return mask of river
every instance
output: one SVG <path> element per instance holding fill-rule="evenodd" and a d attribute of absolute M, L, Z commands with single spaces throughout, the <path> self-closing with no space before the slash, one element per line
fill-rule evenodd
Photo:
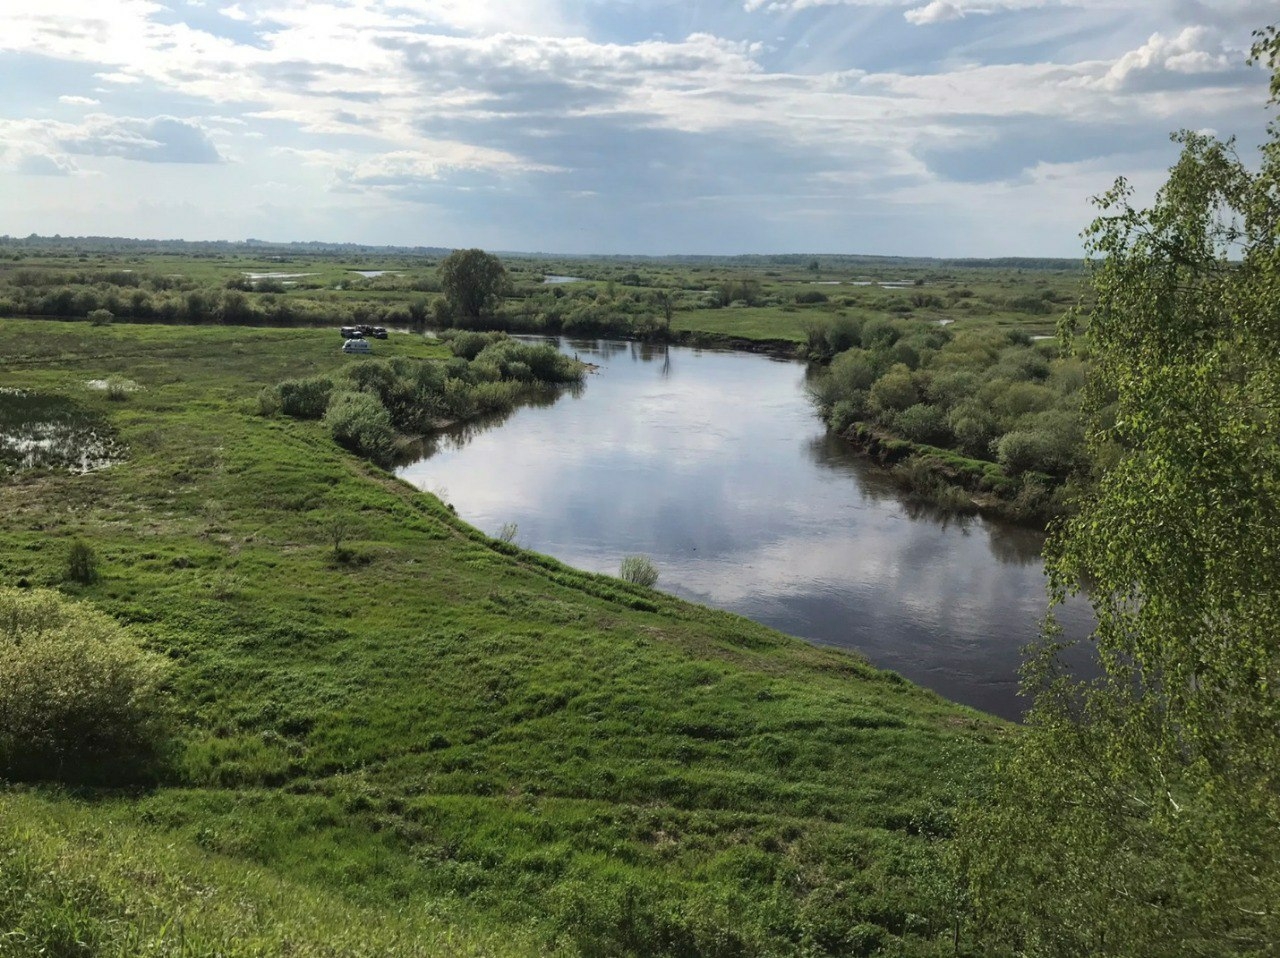
<path fill-rule="evenodd" d="M 488 427 L 462 429 L 428 444 L 426 457 L 399 470 L 400 476 L 447 499 L 468 522 L 493 535 L 506 523 L 517 524 L 516 542 L 586 570 L 616 574 L 623 555 L 647 554 L 660 570 L 659 588 L 697 602 L 726 609 L 810 641 L 851 649 L 951 699 L 1009 718 L 1019 718 L 1025 703 L 1016 695 L 1020 649 L 1034 638 L 1046 605 L 1039 533 L 980 518 L 956 518 L 913 504 L 878 470 L 825 430 L 805 395 L 805 364 L 757 355 L 607 341 L 560 340 L 561 348 L 599 366 L 581 390 L 547 405 L 526 407 Z M 1087 633 L 1089 612 L 1082 601 L 1061 611 L 1068 634 Z"/>

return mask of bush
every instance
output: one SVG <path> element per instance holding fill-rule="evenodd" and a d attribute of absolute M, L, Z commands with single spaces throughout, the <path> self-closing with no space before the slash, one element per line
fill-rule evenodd
<path fill-rule="evenodd" d="M 819 304 L 828 302 L 828 298 L 826 294 L 820 291 L 803 291 L 795 293 L 794 302 L 799 305 L 812 304 Z"/>
<path fill-rule="evenodd" d="M 165 659 L 141 650 L 113 619 L 87 605 L 74 602 L 53 591 L 0 589 L 0 768 L 6 776 L 25 780 L 128 781 L 144 776 L 157 755 L 164 735 L 162 688 L 168 669 Z"/>
<path fill-rule="evenodd" d="M 623 558 L 620 567 L 619 577 L 627 582 L 647 587 L 653 587 L 659 578 L 658 569 L 651 559 L 643 555 L 631 555 Z"/>
<path fill-rule="evenodd" d="M 966 400 L 951 410 L 948 419 L 948 425 L 960 449 L 969 455 L 988 459 L 992 455 L 991 444 L 999 433 L 999 424 L 989 406 L 977 400 Z"/>
<path fill-rule="evenodd" d="M 894 344 L 899 337 L 898 330 L 887 320 L 877 318 L 866 321 L 861 327 L 860 336 L 861 345 L 865 349 L 873 350 L 879 348 L 886 349 Z"/>
<path fill-rule="evenodd" d="M 281 411 L 293 418 L 318 419 L 325 415 L 333 388 L 333 383 L 329 378 L 320 376 L 303 379 L 285 380 L 277 386 Z"/>
<path fill-rule="evenodd" d="M 851 349 L 837 355 L 831 364 L 829 374 L 839 395 L 843 396 L 858 391 L 869 390 L 876 380 L 876 373 L 870 355 L 861 349 Z"/>
<path fill-rule="evenodd" d="M 845 398 L 835 402 L 827 419 L 829 427 L 838 433 L 842 433 L 855 423 L 864 420 L 867 415 L 867 393 L 863 391 L 853 391 Z"/>
<path fill-rule="evenodd" d="M 905 410 L 919 402 L 919 397 L 910 371 L 905 365 L 895 365 L 870 388 L 870 401 L 872 408 L 883 414 Z"/>
<path fill-rule="evenodd" d="M 86 585 L 96 582 L 99 577 L 98 562 L 92 547 L 80 540 L 74 540 L 71 545 L 68 555 L 64 579 Z"/>
<path fill-rule="evenodd" d="M 945 414 L 939 407 L 918 403 L 899 413 L 895 418 L 893 423 L 895 430 L 905 438 L 917 443 L 936 445 L 948 439 L 948 432 Z"/>
<path fill-rule="evenodd" d="M 260 390 L 257 399 L 258 415 L 269 418 L 274 416 L 281 410 L 281 401 L 279 392 L 277 388 L 268 386 Z"/>
<path fill-rule="evenodd" d="M 446 341 L 452 354 L 470 361 L 474 359 L 489 345 L 500 340 L 507 338 L 505 333 L 457 332 L 439 337 Z"/>
<path fill-rule="evenodd" d="M 115 318 L 113 313 L 106 309 L 94 309 L 86 315 L 92 326 L 99 326 L 110 325 Z"/>
<path fill-rule="evenodd" d="M 129 386 L 125 380 L 113 377 L 107 381 L 105 391 L 107 400 L 114 402 L 122 402 L 127 400 L 129 395 Z"/>
<path fill-rule="evenodd" d="M 1078 418 L 1073 413 L 1059 410 L 1053 410 L 1026 417 L 1017 428 L 1005 434 L 996 445 L 999 462 L 1011 473 L 1036 472 L 1062 477 L 1087 464 L 1087 458 L 1084 452 L 1084 438 Z"/>
<path fill-rule="evenodd" d="M 359 392 L 340 392 L 334 394 L 324 417 L 334 439 L 341 445 L 376 462 L 383 463 L 389 461 L 394 447 L 395 434 L 392 426 L 390 414 L 377 398 L 371 394 Z"/>

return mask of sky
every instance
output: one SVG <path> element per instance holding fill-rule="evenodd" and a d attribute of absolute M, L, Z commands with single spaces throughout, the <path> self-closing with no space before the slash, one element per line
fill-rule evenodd
<path fill-rule="evenodd" d="M 1253 30 L 1279 20 L 1275 0 L 237 0 L 5 0 L 0 13 L 0 232 L 200 239 L 310 240 L 576 254 L 717 254 L 792 252 L 972 256 L 1082 256 L 1080 233 L 1095 213 L 1089 201 L 1122 174 L 1148 199 L 1177 155 L 1168 134 L 1183 127 L 1237 137 L 1246 157 L 1262 142 L 1269 117 L 1264 70 L 1245 64 Z"/>

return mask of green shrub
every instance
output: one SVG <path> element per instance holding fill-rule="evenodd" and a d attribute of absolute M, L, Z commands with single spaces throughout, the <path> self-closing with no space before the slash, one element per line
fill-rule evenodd
<path fill-rule="evenodd" d="M 819 304 L 828 302 L 828 298 L 826 294 L 820 291 L 798 291 L 794 297 L 795 303 L 799 305 L 810 304 Z"/>
<path fill-rule="evenodd" d="M 131 383 L 122 377 L 113 375 L 109 377 L 106 382 L 106 396 L 109 401 L 120 402 L 127 400 L 130 392 Z"/>
<path fill-rule="evenodd" d="M 457 331 L 440 336 L 446 341 L 453 355 L 470 361 L 475 359 L 487 346 L 501 339 L 507 338 L 505 333 L 488 333 L 469 331 Z"/>
<path fill-rule="evenodd" d="M 389 413 L 376 396 L 367 393 L 345 391 L 336 393 L 332 396 L 324 419 L 334 439 L 341 445 L 376 462 L 383 463 L 389 461 L 394 448 L 395 434 Z"/>
<path fill-rule="evenodd" d="M 850 349 L 838 354 L 831 363 L 829 374 L 836 388 L 842 396 L 855 391 L 865 391 L 871 388 L 876 379 L 876 374 L 871 357 L 862 349 Z"/>
<path fill-rule="evenodd" d="M 868 413 L 868 394 L 864 391 L 854 391 L 845 398 L 835 402 L 827 418 L 828 426 L 837 432 L 843 432 L 855 423 L 864 420 Z"/>
<path fill-rule="evenodd" d="M 999 424 L 989 406 L 975 399 L 962 402 L 952 409 L 948 417 L 948 425 L 961 450 L 972 456 L 987 458 L 992 455 L 991 444 L 999 433 Z"/>
<path fill-rule="evenodd" d="M 258 415 L 269 418 L 275 416 L 281 409 L 281 400 L 279 391 L 277 387 L 268 386 L 260 390 L 257 399 Z"/>
<path fill-rule="evenodd" d="M 921 365 L 921 353 L 914 344 L 899 340 L 889 350 L 889 361 L 895 364 L 901 364 L 913 371 Z"/>
<path fill-rule="evenodd" d="M 619 577 L 627 582 L 647 587 L 651 587 L 655 585 L 659 577 L 658 569 L 649 557 L 642 555 L 631 555 L 623 558 L 620 566 Z"/>
<path fill-rule="evenodd" d="M 897 365 L 892 368 L 870 388 L 870 406 L 878 412 L 884 414 L 902 411 L 919 402 L 919 397 L 910 371 L 905 365 Z"/>
<path fill-rule="evenodd" d="M 0 589 L 0 768 L 6 776 L 25 780 L 126 781 L 144 777 L 159 751 L 164 734 L 162 687 L 168 670 L 166 660 L 139 648 L 114 620 L 86 604 L 74 602 L 53 591 Z"/>
<path fill-rule="evenodd" d="M 928 392 L 930 400 L 936 404 L 949 409 L 975 394 L 981 382 L 979 377 L 975 372 L 961 369 L 934 376 L 930 382 Z"/>
<path fill-rule="evenodd" d="M 887 349 L 895 343 L 899 337 L 899 333 L 892 323 L 883 319 L 875 318 L 865 322 L 861 327 L 860 336 L 861 345 L 865 349 Z"/>
<path fill-rule="evenodd" d="M 1074 413 L 1062 410 L 1049 410 L 1020 420 L 1019 427 L 1005 434 L 996 444 L 999 463 L 1012 473 L 1035 472 L 1062 477 L 1087 464 L 1083 433 L 1077 417 Z"/>
<path fill-rule="evenodd" d="M 304 379 L 285 380 L 277 386 L 281 411 L 294 418 L 319 419 L 325 415 L 334 386 L 329 377 L 317 376 Z"/>
<path fill-rule="evenodd" d="M 78 539 L 72 542 L 69 550 L 64 578 L 69 581 L 87 585 L 96 582 L 99 577 L 99 571 L 97 557 L 92 547 Z"/>
<path fill-rule="evenodd" d="M 935 445 L 949 439 L 945 413 L 938 407 L 921 403 L 917 403 L 899 413 L 894 419 L 893 426 L 896 432 L 915 443 Z"/>

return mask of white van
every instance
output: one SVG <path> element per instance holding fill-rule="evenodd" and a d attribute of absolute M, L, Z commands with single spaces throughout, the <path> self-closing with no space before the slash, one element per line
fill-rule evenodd
<path fill-rule="evenodd" d="M 370 343 L 363 339 L 348 339 L 343 343 L 342 352 L 347 353 L 371 353 L 372 351 Z"/>

